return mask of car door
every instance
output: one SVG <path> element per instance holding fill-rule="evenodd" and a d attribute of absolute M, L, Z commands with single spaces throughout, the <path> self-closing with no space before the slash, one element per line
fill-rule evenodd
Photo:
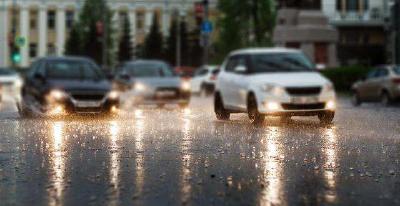
<path fill-rule="evenodd" d="M 31 71 L 28 73 L 26 78 L 25 79 L 25 83 L 22 92 L 22 96 L 24 99 L 24 100 L 28 102 L 36 100 L 39 95 L 39 90 L 38 86 L 39 86 L 37 75 L 44 71 L 42 69 L 42 67 L 44 63 L 43 59 L 38 61 L 32 64 Z"/>
<path fill-rule="evenodd" d="M 237 62 L 237 56 L 233 56 L 229 57 L 225 64 L 221 67 L 221 71 L 218 78 L 218 85 L 217 85 L 223 100 L 224 106 L 231 109 L 235 107 L 233 95 L 234 95 L 234 91 L 232 88 L 233 81 L 234 76 L 233 71 L 236 66 Z"/>
<path fill-rule="evenodd" d="M 388 69 L 383 67 L 378 70 L 378 71 L 376 80 L 372 86 L 372 92 L 371 90 L 373 97 L 372 95 L 373 100 L 378 101 L 381 99 L 382 92 L 388 79 L 389 73 Z"/>
<path fill-rule="evenodd" d="M 241 55 L 237 57 L 236 67 L 241 66 L 247 69 L 246 71 L 241 71 L 239 72 L 234 70 L 232 73 L 232 87 L 231 85 L 232 93 L 233 104 L 242 110 L 246 110 L 247 106 L 247 104 L 248 82 L 246 81 L 248 73 L 247 74 L 249 67 L 248 59 L 249 59 L 247 55 Z"/>
<path fill-rule="evenodd" d="M 201 88 L 201 85 L 204 80 L 205 75 L 207 74 L 207 70 L 203 68 L 200 68 L 200 69 L 196 71 L 194 77 L 191 82 L 191 87 L 193 92 L 200 92 Z"/>
<path fill-rule="evenodd" d="M 32 84 L 31 93 L 35 100 L 41 103 L 43 103 L 44 99 L 43 96 L 45 91 L 46 81 L 46 68 L 48 63 L 46 61 L 42 61 L 38 66 L 38 67 L 32 79 Z"/>
<path fill-rule="evenodd" d="M 377 78 L 378 72 L 379 72 L 378 69 L 374 69 L 368 73 L 366 78 L 360 85 L 358 89 L 358 92 L 360 96 L 360 98 L 366 101 L 370 101 L 373 99 L 373 95 L 374 96 L 372 91 Z"/>

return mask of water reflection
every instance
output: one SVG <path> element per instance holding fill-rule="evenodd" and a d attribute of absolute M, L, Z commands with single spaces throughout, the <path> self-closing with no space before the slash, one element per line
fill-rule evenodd
<path fill-rule="evenodd" d="M 119 126 L 117 122 L 113 121 L 111 121 L 109 126 L 110 138 L 110 165 L 110 172 L 109 170 L 110 176 L 110 183 L 115 193 L 112 193 L 116 196 L 114 196 L 110 199 L 111 201 L 109 205 L 118 205 L 119 193 L 119 189 L 118 191 L 119 185 L 119 176 L 120 164 L 119 159 L 118 146 L 117 142 L 119 135 Z"/>
<path fill-rule="evenodd" d="M 65 165 L 65 159 L 63 155 L 63 148 L 65 147 L 64 142 L 65 142 L 64 135 L 64 122 L 55 122 L 51 124 L 52 130 L 52 134 L 53 142 L 52 140 L 53 145 L 52 146 L 51 165 L 52 168 L 51 181 L 54 187 L 50 192 L 50 197 L 49 205 L 53 206 L 54 205 L 62 205 L 63 194 Z"/>
<path fill-rule="evenodd" d="M 181 195 L 181 202 L 184 204 L 188 203 L 191 197 L 191 193 L 192 189 L 190 182 L 191 178 L 191 171 L 190 169 L 192 165 L 191 166 L 192 154 L 191 155 L 192 137 L 190 131 L 191 123 L 189 118 L 185 118 L 184 117 L 182 130 L 183 138 L 181 142 L 181 148 L 180 148 L 182 156 L 181 161 L 182 159 L 181 173 L 180 177 Z"/>
<path fill-rule="evenodd" d="M 325 157 L 324 167 L 324 171 L 323 175 L 327 186 L 327 190 L 324 195 L 325 199 L 328 203 L 332 203 L 336 201 L 337 197 L 336 190 L 336 174 L 337 162 L 337 138 L 336 129 L 337 128 L 334 127 L 330 128 L 326 128 L 324 131 L 324 140 L 323 153 Z"/>
<path fill-rule="evenodd" d="M 144 170 L 143 166 L 144 162 L 144 153 L 143 140 L 145 127 L 145 123 L 143 117 L 142 119 L 142 114 L 141 110 L 136 110 L 134 115 L 138 118 L 135 121 L 135 163 L 136 167 L 135 180 L 135 188 L 136 196 L 140 196 L 143 190 L 144 180 Z"/>
<path fill-rule="evenodd" d="M 260 201 L 260 205 L 263 206 L 278 205 L 282 204 L 283 187 L 282 184 L 283 169 L 280 160 L 283 156 L 282 151 L 279 147 L 279 139 L 281 135 L 280 127 L 271 127 L 267 129 L 266 138 L 262 139 L 262 144 L 266 150 L 263 155 L 264 175 L 264 182 L 266 185 L 262 191 L 262 195 Z"/>

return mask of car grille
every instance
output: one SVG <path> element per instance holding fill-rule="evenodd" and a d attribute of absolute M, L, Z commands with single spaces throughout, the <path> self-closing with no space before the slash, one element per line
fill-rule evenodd
<path fill-rule="evenodd" d="M 324 109 L 325 107 L 325 103 L 316 103 L 314 104 L 283 104 L 281 105 L 283 109 L 288 110 L 315 110 Z"/>
<path fill-rule="evenodd" d="M 322 88 L 320 87 L 289 87 L 285 90 L 291 95 L 319 95 L 321 92 Z"/>
<path fill-rule="evenodd" d="M 175 88 L 158 88 L 156 91 L 155 99 L 160 100 L 171 100 L 179 98 L 180 93 L 179 89 Z M 163 96 L 159 96 L 156 94 L 161 93 L 163 92 L 170 92 L 175 94 L 173 95 Z"/>
<path fill-rule="evenodd" d="M 72 96 L 75 100 L 84 101 L 91 101 L 95 100 L 98 101 L 103 99 L 104 98 L 104 94 L 72 94 Z"/>

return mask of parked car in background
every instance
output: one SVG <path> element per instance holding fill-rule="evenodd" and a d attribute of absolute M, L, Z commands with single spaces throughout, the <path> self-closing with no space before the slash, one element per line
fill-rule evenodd
<path fill-rule="evenodd" d="M 23 84 L 23 81 L 19 74 L 14 70 L 10 68 L 0 68 L 0 102 L 2 101 L 5 95 L 8 95 L 14 99 L 18 101 L 20 98 L 20 91 Z"/>
<path fill-rule="evenodd" d="M 179 66 L 181 67 L 176 67 L 174 68 L 174 72 L 183 79 L 185 80 L 189 80 L 193 77 L 195 70 L 195 68 L 194 67 L 184 66 Z"/>
<path fill-rule="evenodd" d="M 95 113 L 112 114 L 117 111 L 119 104 L 119 95 L 117 91 L 113 91 L 111 83 L 106 78 L 99 67 L 92 61 L 86 58 L 74 57 L 49 57 L 37 60 L 31 66 L 30 71 L 26 74 L 25 81 L 22 91 L 22 99 L 18 107 L 22 116 L 41 115 L 61 115 L 75 113 Z"/>
<path fill-rule="evenodd" d="M 163 61 L 151 60 L 136 60 L 138 61 L 129 62 L 123 65 L 117 73 L 115 80 L 115 85 L 121 93 L 121 101 L 126 105 L 133 107 L 140 105 L 155 105 L 162 107 L 167 104 L 176 104 L 183 108 L 187 107 L 190 101 L 190 94 L 191 94 L 189 81 L 182 80 L 174 71 L 173 68 Z"/>
<path fill-rule="evenodd" d="M 201 67 L 197 69 L 191 81 L 191 85 L 192 93 L 199 94 L 203 96 L 213 93 L 215 88 L 215 82 L 217 78 L 219 71 L 219 66 L 206 65 Z"/>
<path fill-rule="evenodd" d="M 382 104 L 387 105 L 400 98 L 400 65 L 387 65 L 377 67 L 369 72 L 365 78 L 355 83 L 352 87 L 353 97 L 352 99 L 353 105 L 358 106 L 364 102 L 382 102 Z"/>
<path fill-rule="evenodd" d="M 221 67 L 221 71 L 217 80 L 214 102 L 216 117 L 221 120 L 228 120 L 231 113 L 247 113 L 252 123 L 262 123 L 267 115 L 276 116 L 280 116 L 284 119 L 288 119 L 292 116 L 318 116 L 321 122 L 326 123 L 330 123 L 334 118 L 336 107 L 336 97 L 334 88 L 331 82 L 316 71 L 315 66 L 301 51 L 297 50 L 281 48 L 274 48 L 272 49 L 245 49 L 236 51 L 230 54 Z"/>

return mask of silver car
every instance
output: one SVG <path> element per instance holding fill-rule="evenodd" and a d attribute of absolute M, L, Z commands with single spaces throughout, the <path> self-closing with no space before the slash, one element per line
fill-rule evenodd
<path fill-rule="evenodd" d="M 356 106 L 360 105 L 363 102 L 382 102 L 382 104 L 387 105 L 400 98 L 400 66 L 381 66 L 376 68 L 369 72 L 367 76 L 363 79 L 357 82 L 352 86 L 353 96 L 353 104 Z"/>
<path fill-rule="evenodd" d="M 187 107 L 189 103 L 191 94 L 190 87 L 190 82 L 185 81 L 175 74 L 172 68 L 168 64 L 161 61 L 149 60 L 139 60 L 124 64 L 115 77 L 115 85 L 121 94 L 121 104 L 130 106 L 145 105 L 155 105 L 162 107 L 166 104 L 176 104 L 183 108 Z"/>

